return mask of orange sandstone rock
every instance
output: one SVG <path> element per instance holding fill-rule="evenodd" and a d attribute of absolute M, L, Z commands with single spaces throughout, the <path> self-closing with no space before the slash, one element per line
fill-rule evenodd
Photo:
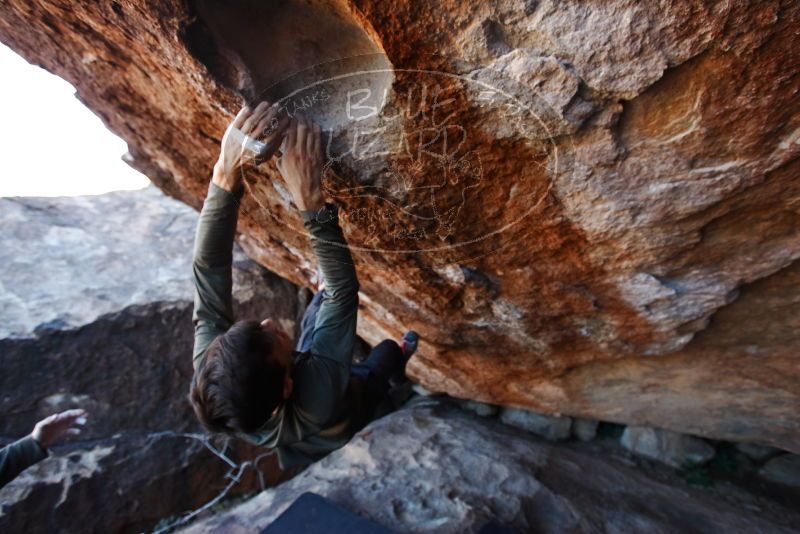
<path fill-rule="evenodd" d="M 281 102 L 285 113 L 304 112 L 322 123 L 329 135 L 326 192 L 340 205 L 344 230 L 355 252 L 362 288 L 360 334 L 372 342 L 416 328 L 423 340 L 410 372 L 427 388 L 465 397 L 552 413 L 655 426 L 717 438 L 758 442 L 800 452 L 800 374 L 798 370 L 798 307 L 800 102 L 800 47 L 796 34 L 800 13 L 797 2 L 770 0 L 751 5 L 721 1 L 495 2 L 336 0 L 225 3 L 212 1 L 122 0 L 97 4 L 11 0 L 0 7 L 0 39 L 30 60 L 72 82 L 80 99 L 130 144 L 127 159 L 168 194 L 200 207 L 223 130 L 241 103 L 267 97 Z M 248 168 L 239 242 L 255 260 L 296 283 L 310 285 L 315 261 L 298 216 L 273 165 Z"/>

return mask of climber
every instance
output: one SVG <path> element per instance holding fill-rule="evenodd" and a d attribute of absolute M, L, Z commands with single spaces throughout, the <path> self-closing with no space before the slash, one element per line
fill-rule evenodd
<path fill-rule="evenodd" d="M 5 447 L 0 450 L 0 489 L 19 475 L 22 471 L 44 459 L 48 454 L 49 447 L 62 438 L 69 435 L 80 435 L 80 429 L 86 422 L 88 413 L 81 409 L 74 409 L 51 415 L 38 422 L 30 434 Z"/>
<path fill-rule="evenodd" d="M 338 222 L 337 207 L 325 203 L 320 184 L 323 165 L 322 142 L 319 126 L 300 116 L 278 118 L 279 107 L 262 102 L 256 108 L 243 107 L 226 131 L 197 228 L 193 265 L 195 286 L 193 376 L 189 397 L 198 418 L 207 430 L 238 436 L 252 443 L 276 449 L 282 468 L 305 465 L 344 445 L 375 413 L 376 405 L 386 397 L 391 379 L 404 377 L 405 364 L 416 348 L 418 335 L 409 331 L 400 344 L 388 339 L 375 346 L 363 365 L 351 366 L 356 330 L 359 285 L 350 252 Z M 281 148 L 277 166 L 311 236 L 311 243 L 325 282 L 306 309 L 297 344 L 272 320 L 234 322 L 232 307 L 232 252 L 239 203 L 243 194 L 242 169 L 251 152 L 257 162 L 267 160 Z"/>

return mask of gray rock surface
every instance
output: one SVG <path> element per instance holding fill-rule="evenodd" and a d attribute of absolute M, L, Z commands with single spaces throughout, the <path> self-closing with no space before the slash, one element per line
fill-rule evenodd
<path fill-rule="evenodd" d="M 759 471 L 759 476 L 765 480 L 781 485 L 790 487 L 800 491 L 800 455 L 790 454 L 783 454 L 770 459 Z"/>
<path fill-rule="evenodd" d="M 569 438 L 571 429 L 572 420 L 568 417 L 560 417 L 541 414 L 526 410 L 511 408 L 502 408 L 500 415 L 500 419 L 506 424 L 541 436 L 551 440 L 564 440 Z"/>
<path fill-rule="evenodd" d="M 751 443 L 740 443 L 736 445 L 736 449 L 747 456 L 749 458 L 757 462 L 763 462 L 781 453 L 781 450 L 773 447 Z"/>
<path fill-rule="evenodd" d="M 345 508 L 400 532 L 473 533 L 490 520 L 528 532 L 547 533 L 570 532 L 603 532 L 714 533 L 791 532 L 800 527 L 800 514 L 778 506 L 759 505 L 756 512 L 720 498 L 717 494 L 688 486 L 665 470 L 657 478 L 613 458 L 597 454 L 591 443 L 555 444 L 460 409 L 454 404 L 428 397 L 369 425 L 344 448 L 336 451 L 292 480 L 215 516 L 191 525 L 185 532 L 239 534 L 255 532 L 267 526 L 301 494 L 308 491 L 319 493 Z"/>
<path fill-rule="evenodd" d="M 124 191 L 94 196 L 46 198 L 0 198 L 0 219 L 3 229 L 0 252 L 3 268 L 0 272 L 0 338 L 31 336 L 37 328 L 60 329 L 84 325 L 104 314 L 117 311 L 131 305 L 160 301 L 185 300 L 193 294 L 190 280 L 191 256 L 197 212 L 189 207 L 174 201 L 152 186 L 140 191 L 132 192 Z"/>
<path fill-rule="evenodd" d="M 599 421 L 590 419 L 580 418 L 573 418 L 572 431 L 573 436 L 582 441 L 590 441 L 594 439 L 596 435 Z"/>
<path fill-rule="evenodd" d="M 674 467 L 679 468 L 689 465 L 702 464 L 710 460 L 715 455 L 715 449 L 702 439 L 657 428 L 628 426 L 625 430 L 620 440 L 621 445 L 635 454 L 661 462 Z"/>
<path fill-rule="evenodd" d="M 471 411 L 482 417 L 492 417 L 498 414 L 499 410 L 497 406 L 490 404 L 469 400 L 461 401 L 461 407 Z"/>
<path fill-rule="evenodd" d="M 7 533 L 76 533 L 139 532 L 148 531 L 161 520 L 202 506 L 225 487 L 228 465 L 211 453 L 199 440 L 169 434 L 134 432 L 115 437 L 58 449 L 53 455 L 27 470 L 0 491 L 0 531 Z M 255 470 L 245 468 L 240 482 L 233 487 L 232 495 L 261 489 Z M 279 475 L 275 458 L 269 457 L 259 462 L 259 469 L 267 484 L 275 484 Z M 236 462 L 251 459 L 262 453 L 248 447 L 238 446 L 231 456 Z"/>
<path fill-rule="evenodd" d="M 0 199 L 0 222 L 5 230 L 0 238 L 0 259 L 6 267 L 0 275 L 0 328 L 4 328 L 0 341 L 0 440 L 6 442 L 30 432 L 34 422 L 55 411 L 80 406 L 91 412 L 88 426 L 79 439 L 55 446 L 50 457 L 0 491 L 0 532 L 109 532 L 146 530 L 163 517 L 187 512 L 213 498 L 228 483 L 223 477 L 230 467 L 195 440 L 174 435 L 201 432 L 186 397 L 191 377 L 192 313 L 191 252 L 197 213 L 151 189 L 88 197 L 39 199 Z M 295 286 L 237 254 L 234 272 L 234 309 L 239 317 L 274 317 L 291 333 L 303 304 Z M 230 452 L 239 461 L 250 461 L 265 452 L 236 442 Z M 252 468 L 233 489 L 234 494 L 261 488 Z M 273 484 L 281 475 L 273 458 L 258 463 L 263 477 Z"/>

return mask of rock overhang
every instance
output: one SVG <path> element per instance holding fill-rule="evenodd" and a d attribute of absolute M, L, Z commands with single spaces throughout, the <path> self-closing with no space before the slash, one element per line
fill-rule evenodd
<path fill-rule="evenodd" d="M 334 44 L 385 57 L 392 77 L 373 86 L 390 90 L 375 117 L 348 123 L 333 139 L 346 155 L 354 122 L 364 124 L 401 110 L 413 84 L 406 72 L 424 70 L 458 75 L 465 85 L 439 83 L 472 140 L 446 181 L 439 160 L 419 168 L 383 156 L 357 162 L 342 157 L 325 184 L 341 206 L 343 227 L 354 249 L 362 285 L 361 334 L 373 341 L 416 327 L 424 341 L 412 365 L 412 374 L 430 388 L 492 402 L 696 432 L 717 437 L 770 441 L 785 448 L 797 448 L 796 417 L 784 406 L 799 393 L 798 383 L 785 383 L 798 342 L 795 336 L 761 318 L 790 308 L 798 247 L 797 230 L 797 93 L 791 70 L 798 51 L 790 29 L 798 20 L 798 7 L 772 0 L 752 9 L 726 3 L 667 2 L 660 6 L 621 0 L 600 6 L 576 2 L 499 3 L 494 5 L 359 2 L 312 2 L 294 11 L 322 9 L 318 25 L 309 16 L 273 31 L 276 36 L 294 26 L 281 42 L 300 44 L 302 35 L 342 35 Z M 131 2 L 110 10 L 65 12 L 55 5 L 13 6 L 3 14 L 0 36 L 30 58 L 63 75 L 77 86 L 82 99 L 129 141 L 131 160 L 166 191 L 199 207 L 222 132 L 241 101 L 258 97 L 258 91 L 308 67 L 308 49 L 278 53 L 270 66 L 213 43 L 221 27 L 228 38 L 248 29 L 239 11 L 232 30 L 204 11 L 224 4 Z M 273 167 L 250 168 L 240 222 L 240 242 L 253 258 L 297 283 L 308 285 L 314 274 L 313 258 L 299 220 Z M 539 95 L 548 108 L 548 134 L 521 139 L 509 118 L 479 105 L 474 82 L 527 87 L 520 100 Z M 508 230 L 462 247 L 449 247 L 448 238 L 468 242 L 521 217 L 533 204 L 538 208 Z M 756 375 L 753 410 L 742 411 L 735 390 L 747 382 Z M 88 31 L 51 30 L 59 19 L 82 21 Z M 751 326 L 740 328 L 743 295 L 751 310 Z M 559 173 L 551 163 L 555 149 L 569 157 Z M 399 131 L 424 127 L 413 119 L 397 122 Z M 419 208 L 400 216 L 394 205 Z M 679 417 L 657 407 L 680 406 Z M 758 417 L 758 407 L 779 425 Z M 390 137 L 374 132 L 368 142 Z M 421 187 L 410 191 L 402 177 Z M 432 136 L 410 142 L 417 148 Z M 88 53 L 99 60 L 82 63 Z"/>
<path fill-rule="evenodd" d="M 186 30 L 187 42 L 199 53 L 198 57 L 223 83 L 242 95 L 247 103 L 253 104 L 266 100 L 279 103 L 282 112 L 292 115 L 302 113 L 321 125 L 324 129 L 338 131 L 354 120 L 353 114 L 348 114 L 348 93 L 368 91 L 374 101 L 379 102 L 389 90 L 393 80 L 391 64 L 382 47 L 378 36 L 368 23 L 348 1 L 307 2 L 295 0 L 280 2 L 247 2 L 232 4 L 203 0 L 194 3 L 198 16 Z"/>

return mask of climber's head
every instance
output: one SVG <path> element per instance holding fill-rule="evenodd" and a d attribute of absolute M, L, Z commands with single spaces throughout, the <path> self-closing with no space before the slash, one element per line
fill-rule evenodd
<path fill-rule="evenodd" d="M 260 323 L 253 321 L 238 321 L 226 333 L 219 336 L 208 346 L 204 360 L 196 370 L 193 378 L 189 397 L 197 417 L 209 431 L 231 433 L 241 432 L 250 433 L 256 430 L 268 419 L 283 400 L 290 396 L 293 384 L 290 374 L 292 351 L 292 340 L 269 319 Z"/>

